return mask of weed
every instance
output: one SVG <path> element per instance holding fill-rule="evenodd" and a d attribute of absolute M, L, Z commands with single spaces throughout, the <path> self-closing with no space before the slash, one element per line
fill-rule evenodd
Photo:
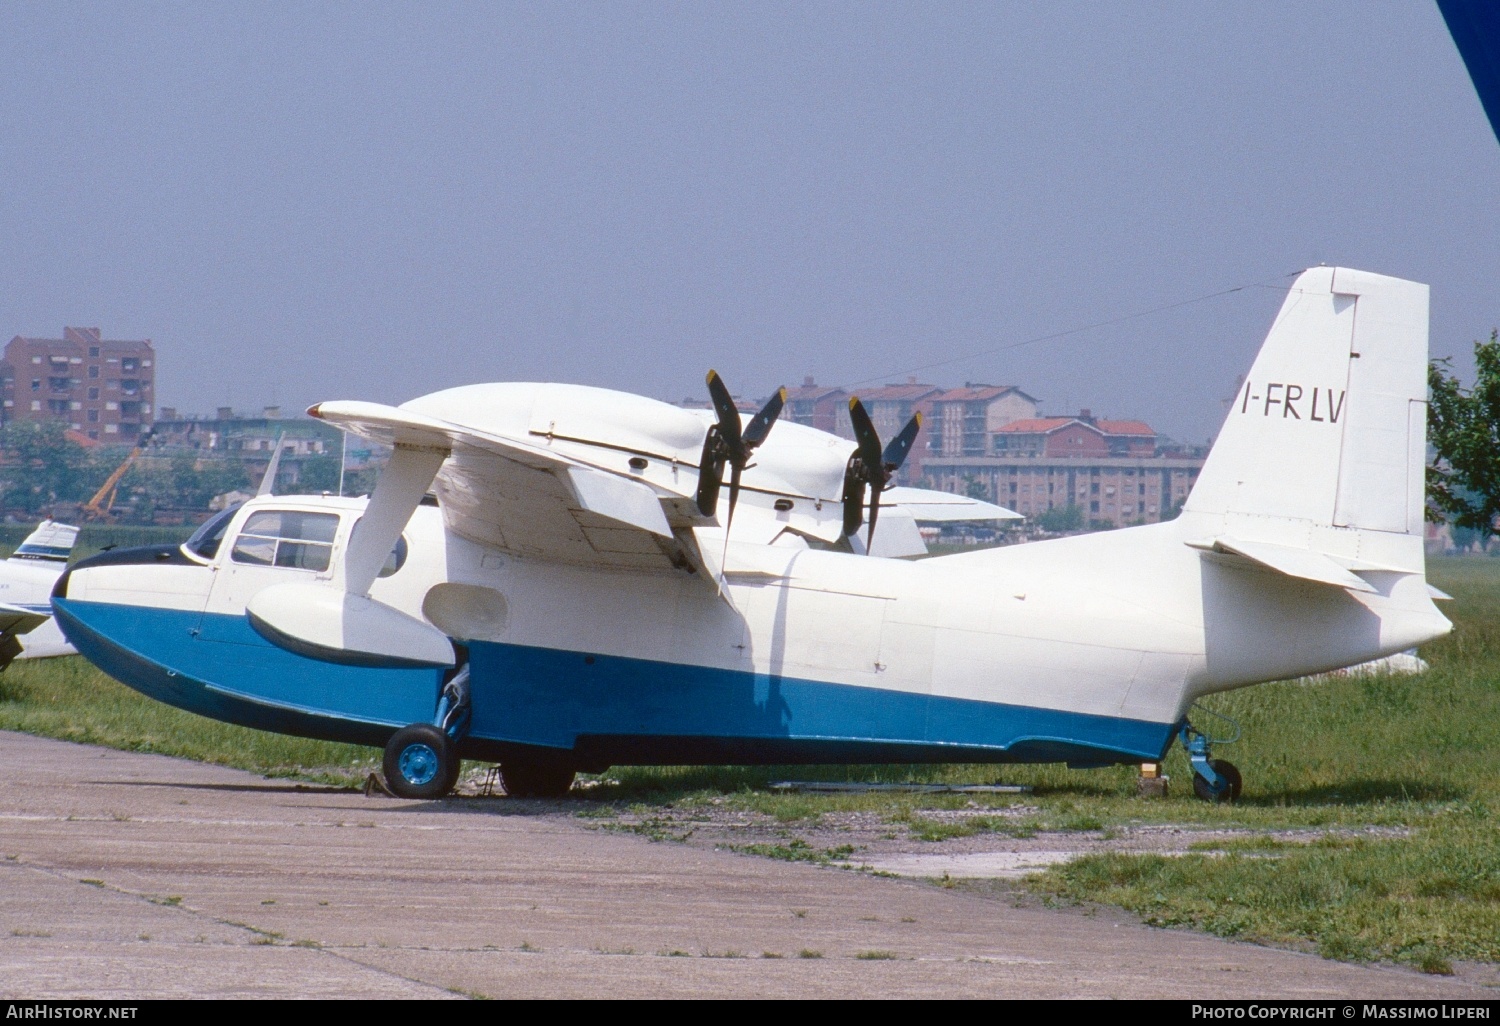
<path fill-rule="evenodd" d="M 820 959 L 824 957 L 823 952 L 819 950 L 807 949 L 804 948 L 799 951 L 797 957 L 801 959 Z"/>
<path fill-rule="evenodd" d="M 855 958 L 861 960 L 894 960 L 899 957 L 895 952 L 886 950 L 865 950 L 856 953 Z"/>
<path fill-rule="evenodd" d="M 809 909 L 795 909 L 795 908 L 790 910 L 794 917 L 800 919 L 806 918 L 808 914 Z"/>
<path fill-rule="evenodd" d="M 91 878 L 82 878 L 79 882 L 83 884 L 95 887 L 104 888 L 106 885 L 103 880 Z"/>
<path fill-rule="evenodd" d="M 523 940 L 517 949 L 518 951 L 528 953 L 537 953 L 542 950 L 538 947 L 532 945 L 529 941 Z"/>
<path fill-rule="evenodd" d="M 781 953 L 777 952 L 763 951 L 760 956 L 763 959 L 780 959 L 784 957 Z"/>
<path fill-rule="evenodd" d="M 319 941 L 308 939 L 300 939 L 292 943 L 292 947 L 317 949 L 321 949 L 322 945 Z"/>
<path fill-rule="evenodd" d="M 801 838 L 793 838 L 783 844 L 760 843 L 730 846 L 730 850 L 746 854 L 751 854 L 786 861 L 826 864 L 848 858 L 855 850 L 853 845 L 842 845 L 824 849 L 816 849 Z M 802 915 L 796 916 L 801 919 L 805 913 L 805 909 Z"/>
<path fill-rule="evenodd" d="M 148 899 L 153 903 L 164 906 L 175 907 L 179 907 L 184 899 L 180 896 L 170 896 L 152 897 Z"/>
<path fill-rule="evenodd" d="M 657 953 L 663 957 L 691 957 L 688 952 L 678 949 L 673 949 L 671 950 L 665 950 Z"/>

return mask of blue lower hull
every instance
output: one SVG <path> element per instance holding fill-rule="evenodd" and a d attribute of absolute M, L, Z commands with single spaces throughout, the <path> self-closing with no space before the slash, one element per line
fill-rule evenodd
<path fill-rule="evenodd" d="M 472 723 L 460 751 L 469 758 L 501 759 L 520 750 L 566 752 L 584 768 L 623 764 L 743 764 L 890 762 L 1135 762 L 1160 758 L 1172 741 L 1174 726 L 1166 724 L 518 645 L 475 643 L 470 648 Z M 400 727 L 432 718 L 441 676 L 433 670 L 355 668 L 306 658 L 273 646 L 254 631 L 245 618 L 60 599 L 55 604 L 59 625 L 78 650 L 112 676 L 150 697 L 216 719 L 281 733 L 380 746 Z"/>

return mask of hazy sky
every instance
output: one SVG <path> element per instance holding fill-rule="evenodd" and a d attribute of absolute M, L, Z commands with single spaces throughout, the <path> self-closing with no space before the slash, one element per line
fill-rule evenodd
<path fill-rule="evenodd" d="M 709 366 L 748 396 L 813 373 L 824 384 L 901 379 L 1019 384 L 1054 409 L 1141 417 L 1180 439 L 1206 439 L 1270 323 L 1288 273 L 1325 261 L 1431 283 L 1435 355 L 1458 354 L 1500 322 L 1500 150 L 1435 5 L 1425 0 L 1269 3 L 565 3 L 12 3 L 0 7 L 0 334 L 57 336 L 65 324 L 102 327 L 107 338 L 153 338 L 159 352 L 158 403 L 189 411 L 354 398 L 396 402 L 442 387 L 485 380 L 573 380 L 674 399 L 700 393 Z M 1244 285 L 1244 291 L 1017 348 L 1001 347 Z"/>

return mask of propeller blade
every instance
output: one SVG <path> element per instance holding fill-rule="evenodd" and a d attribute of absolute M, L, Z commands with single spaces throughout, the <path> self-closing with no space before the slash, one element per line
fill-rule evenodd
<path fill-rule="evenodd" d="M 711 425 L 705 437 L 702 455 L 700 459 L 698 486 L 696 496 L 696 503 L 703 516 L 711 516 L 715 514 L 722 481 L 722 475 L 725 459 L 721 451 L 722 446 L 717 425 Z"/>
<path fill-rule="evenodd" d="M 858 448 L 857 452 L 867 476 L 865 480 L 873 482 L 874 478 L 868 475 L 879 470 L 882 463 L 882 454 L 880 440 L 869 414 L 856 396 L 849 399 L 850 417 Z"/>
<path fill-rule="evenodd" d="M 887 474 L 892 473 L 902 465 L 912 448 L 922 423 L 922 415 L 916 412 L 896 437 L 885 448 L 882 459 Z"/>
<path fill-rule="evenodd" d="M 787 393 L 785 387 L 780 387 L 750 422 L 743 432 L 743 443 L 747 450 L 756 448 L 764 441 L 783 409 Z"/>
<path fill-rule="evenodd" d="M 869 533 L 866 546 L 868 552 L 878 514 L 879 498 L 890 476 L 878 434 L 868 413 L 857 397 L 852 397 L 849 404 L 851 424 L 855 435 L 857 448 L 846 475 L 844 522 L 847 534 L 853 535 L 863 521 L 862 510 L 866 485 L 869 489 Z M 857 497 L 851 506 L 850 499 L 857 493 L 851 488 L 856 478 L 858 482 Z"/>
<path fill-rule="evenodd" d="M 866 481 L 859 473 L 851 457 L 850 465 L 846 472 L 843 493 L 843 529 L 846 536 L 854 536 L 863 524 L 863 509 Z"/>
<path fill-rule="evenodd" d="M 725 537 L 726 545 L 740 489 L 741 475 L 743 469 L 741 465 L 736 463 L 732 467 L 729 495 L 728 513 L 725 525 Z"/>
<path fill-rule="evenodd" d="M 748 455 L 741 432 L 740 414 L 727 387 L 716 371 L 710 370 L 706 380 L 712 403 L 716 413 L 720 437 L 724 444 L 731 462 L 743 465 Z"/>

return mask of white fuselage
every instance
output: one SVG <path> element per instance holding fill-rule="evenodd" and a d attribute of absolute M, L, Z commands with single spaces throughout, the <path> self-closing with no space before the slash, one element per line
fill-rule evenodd
<path fill-rule="evenodd" d="M 410 554 L 400 572 L 375 582 L 370 597 L 431 623 L 468 645 L 609 657 L 636 665 L 665 665 L 734 675 L 766 690 L 788 681 L 834 686 L 859 710 L 899 699 L 950 699 L 959 707 L 1002 706 L 1171 727 L 1199 695 L 1240 685 L 1321 671 L 1400 651 L 1446 630 L 1420 575 L 1390 574 L 1375 593 L 1353 593 L 1284 576 L 1185 545 L 1192 523 L 1175 522 L 911 562 L 800 548 L 729 543 L 724 595 L 700 573 L 607 571 L 510 557 L 447 530 L 440 510 L 422 506 L 405 529 Z M 200 639 L 213 640 L 216 623 L 239 624 L 252 595 L 272 585 L 314 576 L 313 571 L 239 564 L 229 555 L 240 527 L 258 509 L 338 512 L 335 564 L 364 505 L 363 500 L 269 496 L 245 504 L 212 560 L 173 566 L 102 566 L 72 575 L 69 600 L 204 613 Z M 786 727 L 796 737 L 881 739 L 898 732 L 889 725 L 826 725 L 809 712 Z M 973 738 L 948 741 L 929 726 L 906 724 L 906 742 L 972 744 Z M 635 722 L 592 732 L 613 734 L 652 729 L 648 710 Z M 570 682 L 556 679 L 550 686 L 562 696 Z M 226 660 L 244 648 L 223 645 Z"/>
<path fill-rule="evenodd" d="M 66 561 L 31 559 L 12 557 L 0 563 L 0 603 L 34 610 L 43 613 L 51 613 L 50 596 L 56 581 L 66 568 Z M 54 620 L 49 620 L 19 637 L 22 648 L 16 659 L 43 658 L 71 654 L 77 652 L 65 639 Z"/>

